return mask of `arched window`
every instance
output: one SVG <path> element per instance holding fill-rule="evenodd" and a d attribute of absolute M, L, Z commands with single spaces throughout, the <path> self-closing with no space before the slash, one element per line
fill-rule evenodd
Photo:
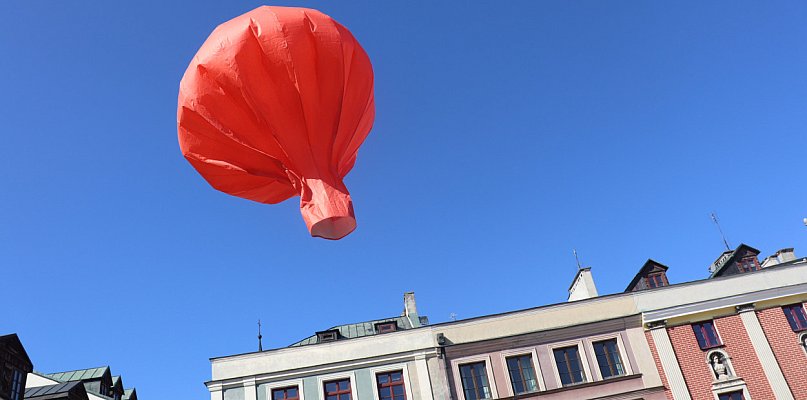
<path fill-rule="evenodd" d="M 716 349 L 707 353 L 706 362 L 709 367 L 711 373 L 714 380 L 724 380 L 736 377 L 733 367 L 731 364 L 731 359 L 725 351 L 721 349 Z"/>

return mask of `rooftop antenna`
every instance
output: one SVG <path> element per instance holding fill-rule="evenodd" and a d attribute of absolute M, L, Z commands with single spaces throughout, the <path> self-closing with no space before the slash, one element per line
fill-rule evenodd
<path fill-rule="evenodd" d="M 722 239 L 726 247 L 727 251 L 731 250 L 730 246 L 722 230 L 717 217 L 715 213 L 713 211 L 711 214 L 711 218 L 717 227 L 720 233 Z"/>
<path fill-rule="evenodd" d="M 573 249 L 573 253 L 575 258 L 578 269 L 578 270 L 582 269 L 581 263 L 580 263 L 577 251 L 575 250 L 577 249 Z"/>
<path fill-rule="evenodd" d="M 452 312 L 451 314 L 450 312 L 450 317 L 451 321 L 456 321 L 457 314 Z"/>
<path fill-rule="evenodd" d="M 258 345 L 259 343 L 258 350 L 259 352 L 263 351 L 262 348 L 262 341 L 261 326 L 261 322 L 259 318 L 258 323 Z"/>

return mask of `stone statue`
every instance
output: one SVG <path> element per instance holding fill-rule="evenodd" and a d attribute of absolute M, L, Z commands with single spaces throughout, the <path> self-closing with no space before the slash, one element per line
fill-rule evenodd
<path fill-rule="evenodd" d="M 713 353 L 711 357 L 712 358 L 711 362 L 713 370 L 715 375 L 718 380 L 723 380 L 729 378 L 729 373 L 728 368 L 725 364 L 723 355 L 719 353 Z"/>

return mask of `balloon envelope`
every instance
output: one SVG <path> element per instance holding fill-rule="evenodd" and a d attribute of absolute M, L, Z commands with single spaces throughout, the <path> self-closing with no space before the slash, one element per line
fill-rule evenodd
<path fill-rule="evenodd" d="M 272 205 L 297 195 L 301 196 L 301 212 L 311 235 L 331 239 L 340 239 L 356 228 L 352 200 L 342 180 L 354 164 L 359 147 L 370 131 L 374 118 L 373 72 L 368 56 L 350 32 L 327 15 L 312 9 L 263 6 L 218 26 L 195 55 L 181 80 L 178 101 L 178 137 L 183 155 L 211 186 L 225 193 Z"/>

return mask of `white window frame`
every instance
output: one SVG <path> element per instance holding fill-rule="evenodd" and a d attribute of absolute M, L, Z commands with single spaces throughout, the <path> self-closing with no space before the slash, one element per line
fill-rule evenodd
<path fill-rule="evenodd" d="M 545 391 L 546 387 L 538 358 L 536 349 L 533 347 L 526 347 L 528 348 L 523 348 L 507 350 L 500 353 L 501 362 L 505 373 L 506 389 L 506 393 L 510 396 L 515 396 L 512 381 L 511 382 L 509 367 L 507 363 L 507 358 L 521 355 L 530 354 L 532 359 L 534 372 L 535 373 L 538 386 L 538 392 L 527 392 L 530 393 L 535 393 Z"/>
<path fill-rule="evenodd" d="M 582 338 L 577 340 L 574 340 L 554 343 L 547 346 L 549 350 L 550 357 L 553 368 L 553 372 L 558 388 L 571 387 L 581 384 L 594 381 L 592 373 L 590 369 Z M 584 380 L 581 382 L 565 386 L 563 384 L 560 377 L 556 359 L 555 360 L 554 350 L 559 348 L 570 347 L 572 346 L 577 346 L 579 355 L 581 358 L 581 362 L 583 365 L 583 371 L 585 375 Z"/>
<path fill-rule="evenodd" d="M 721 335 L 716 322 L 717 317 L 713 318 L 690 322 L 690 330 L 692 330 L 694 336 L 694 331 L 692 326 L 695 324 L 701 324 L 705 322 L 711 322 L 717 336 L 718 340 L 720 344 L 716 346 L 705 349 L 701 349 L 699 344 L 698 348 L 703 351 L 708 351 L 712 349 L 724 347 L 725 345 Z M 697 342 L 697 336 L 696 338 L 696 344 Z"/>
<path fill-rule="evenodd" d="M 455 389 L 457 393 L 458 400 L 466 400 L 464 394 L 464 389 L 462 385 L 460 370 L 460 365 L 475 363 L 480 361 L 485 363 L 486 373 L 488 377 L 491 393 L 491 399 L 498 399 L 499 397 L 493 371 L 493 367 L 490 355 L 480 355 L 455 359 L 451 361 Z"/>
<path fill-rule="evenodd" d="M 356 385 L 357 383 L 355 375 L 355 371 L 347 371 L 343 372 L 329 374 L 325 375 L 321 375 L 317 377 L 317 381 L 320 400 L 325 400 L 326 396 L 326 393 L 324 385 L 327 382 L 340 380 L 347 379 L 350 381 L 351 393 L 351 400 L 358 400 L 357 391 Z"/>
<path fill-rule="evenodd" d="M 599 366 L 599 360 L 597 360 L 595 350 L 593 346 L 593 343 L 607 340 L 616 339 L 620 358 L 622 362 L 625 372 L 622 376 L 626 376 L 633 375 L 633 370 L 625 348 L 621 332 L 600 335 L 589 337 L 584 339 L 587 349 L 594 358 L 596 366 L 593 377 L 595 381 L 601 381 L 615 378 L 617 376 L 606 378 L 602 377 Z"/>
<path fill-rule="evenodd" d="M 746 385 L 742 380 L 738 380 L 738 383 L 729 386 L 725 386 L 718 389 L 712 389 L 714 400 L 719 400 L 719 395 L 722 394 L 738 391 L 742 391 L 744 400 L 752 400 L 752 399 Z"/>
<path fill-rule="evenodd" d="M 413 400 L 415 399 L 412 394 L 411 382 L 408 367 L 406 363 L 399 363 L 376 367 L 370 369 L 374 399 L 381 399 L 378 390 L 377 374 L 382 373 L 387 373 L 391 372 L 402 371 L 402 377 L 404 381 L 404 386 L 406 398 L 408 400 Z"/>
<path fill-rule="evenodd" d="M 272 381 L 266 380 L 262 381 L 257 379 L 255 383 L 256 397 L 257 400 L 258 392 L 261 386 L 265 386 L 267 393 L 267 400 L 272 400 L 272 390 L 277 389 L 290 387 L 297 386 L 299 399 L 302 400 L 305 398 L 302 379 L 289 379 L 291 380 L 276 381 Z"/>

